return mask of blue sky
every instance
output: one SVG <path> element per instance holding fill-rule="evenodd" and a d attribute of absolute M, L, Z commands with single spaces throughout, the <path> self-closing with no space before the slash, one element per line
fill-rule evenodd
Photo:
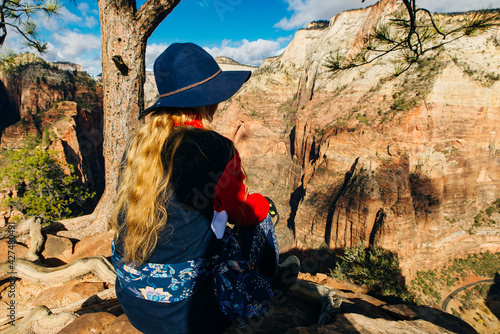
<path fill-rule="evenodd" d="M 280 54 L 292 39 L 296 30 L 315 20 L 325 19 L 329 20 L 341 11 L 353 8 L 360 8 L 375 4 L 377 0 L 367 0 L 363 3 L 359 0 L 346 1 L 342 0 L 183 0 L 160 25 L 148 40 L 146 63 L 147 68 L 151 68 L 155 58 L 170 44 L 176 42 L 193 42 L 203 47 L 214 56 L 224 55 L 245 64 L 258 66 L 264 58 Z M 41 37 L 49 46 L 48 52 L 41 57 L 50 61 L 70 61 L 81 65 L 91 76 L 101 73 L 101 47 L 98 6 L 96 0 L 61 0 L 63 6 L 58 16 L 49 19 L 41 18 L 37 20 Z M 500 0 L 417 0 L 417 5 L 437 12 L 451 12 L 485 8 L 489 6 L 496 8 L 500 7 Z M 1 51 L 9 49 L 18 52 L 30 51 L 22 46 L 20 37 L 10 32 Z M 136 3 L 140 6 L 146 0 L 140 0 Z"/>

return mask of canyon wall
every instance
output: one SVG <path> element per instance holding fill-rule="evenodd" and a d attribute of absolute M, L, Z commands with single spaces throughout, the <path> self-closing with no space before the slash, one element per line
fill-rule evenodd
<path fill-rule="evenodd" d="M 343 12 L 328 23 L 314 24 L 297 32 L 293 40 L 281 56 L 266 59 L 236 96 L 220 104 L 213 125 L 215 129 L 233 140 L 240 153 L 250 189 L 274 198 L 280 214 L 277 230 L 282 253 L 294 247 L 305 249 L 379 246 L 397 253 L 406 279 L 411 279 L 417 270 L 435 268 L 448 259 L 487 250 L 499 251 L 500 192 L 499 188 L 500 140 L 500 34 L 499 30 L 454 42 L 395 78 L 393 58 L 389 57 L 368 66 L 334 75 L 326 71 L 324 59 L 334 50 L 352 52 L 365 44 L 375 25 L 389 17 L 399 6 L 395 0 L 384 0 L 366 9 Z M 72 333 L 80 331 L 134 332 L 116 299 L 110 263 L 102 255 L 109 256 L 112 231 L 78 240 L 42 233 L 51 230 L 32 218 L 16 226 L 16 266 L 17 322 L 15 328 L 5 316 L 0 323 L 0 330 L 13 333 L 20 328 L 36 333 Z M 50 137 L 50 147 L 60 152 L 60 157 L 75 166 L 87 185 L 104 176 L 102 153 L 102 88 L 91 84 L 70 66 L 71 72 L 35 64 L 16 76 L 0 74 L 0 108 L 1 148 L 16 148 L 28 134 Z M 307 279 L 324 285 L 304 292 L 294 287 L 286 297 L 272 305 L 269 315 L 254 328 L 258 332 L 286 332 L 360 331 L 438 333 L 445 331 L 472 333 L 473 329 L 458 318 L 428 306 L 390 305 L 365 294 L 365 289 L 321 275 L 300 273 L 298 285 L 305 288 Z M 330 291 L 328 300 L 336 304 L 334 319 L 326 325 L 316 325 L 321 304 L 314 300 L 319 291 Z M 146 78 L 146 105 L 157 98 L 154 80 L 150 72 Z M 8 300 L 10 280 L 3 279 L 1 299 Z M 42 263 L 36 263 L 21 258 L 33 255 Z M 330 252 L 315 252 L 318 257 L 329 256 Z M 301 269 L 308 271 L 308 263 L 304 261 Z M 4 248 L 8 244 L 4 227 Z M 228 332 L 242 332 L 236 326 Z M 474 317 L 484 318 L 474 310 Z M 5 250 L 0 256 L 7 261 Z"/>
<path fill-rule="evenodd" d="M 395 58 L 391 55 L 369 65 L 332 75 L 325 66 L 325 59 L 336 50 L 348 55 L 366 45 L 376 25 L 387 21 L 402 4 L 394 0 L 384 0 L 368 8 L 340 13 L 329 22 L 299 30 L 282 55 L 266 59 L 237 94 L 220 105 L 212 127 L 234 141 L 240 153 L 250 188 L 274 199 L 281 214 L 277 230 L 282 251 L 293 248 L 314 249 L 322 247 L 333 249 L 352 246 L 379 246 L 398 253 L 405 276 L 412 278 L 417 270 L 434 268 L 446 260 L 473 252 L 500 250 L 499 217 L 492 204 L 499 198 L 499 138 L 500 98 L 499 94 L 500 34 L 498 29 L 477 36 L 460 39 L 425 57 L 403 74 L 394 77 Z M 43 135 L 44 128 L 50 127 L 54 133 L 52 144 L 81 174 L 83 182 L 103 187 L 101 86 L 89 84 L 83 72 L 65 71 L 30 58 L 30 70 L 1 76 L 2 125 L 17 119 L 24 120 L 4 130 L 1 139 L 1 147 L 14 147 L 29 133 Z M 146 106 L 156 99 L 157 93 L 152 74 L 147 73 L 145 88 Z M 242 66 L 222 57 L 220 66 Z M 13 110 L 11 118 L 4 120 L 6 105 Z M 461 15 L 449 16 L 459 21 Z"/>
<path fill-rule="evenodd" d="M 500 132 L 500 83 L 498 79 L 500 64 L 500 34 L 498 29 L 477 36 L 460 39 L 429 55 L 400 75 L 394 77 L 395 59 L 390 55 L 375 63 L 334 75 L 325 68 L 325 58 L 334 50 L 349 54 L 365 46 L 376 25 L 390 17 L 402 5 L 395 0 L 385 0 L 365 9 L 348 11 L 335 16 L 324 29 L 300 29 L 282 55 L 264 62 L 236 97 L 221 105 L 215 121 L 215 128 L 234 140 L 241 154 L 251 188 L 275 198 L 281 213 L 280 233 L 283 250 L 291 247 L 308 248 L 328 247 L 332 249 L 353 246 L 379 246 L 398 253 L 405 276 L 412 278 L 417 270 L 432 269 L 444 261 L 471 252 L 500 251 L 498 215 L 490 215 L 493 202 L 500 198 L 499 182 Z"/>
<path fill-rule="evenodd" d="M 79 71 L 80 66 L 68 63 L 54 65 L 32 55 L 26 54 L 16 57 L 14 66 L 7 70 L 0 71 L 0 110 L 2 115 L 0 145 L 1 149 L 16 148 L 22 145 L 28 135 L 44 138 L 44 143 L 51 149 L 57 152 L 62 162 L 67 162 L 73 166 L 82 183 L 89 189 L 97 193 L 93 201 L 97 201 L 104 188 L 104 161 L 102 155 L 103 129 L 102 88 L 87 73 Z M 91 207 L 96 204 L 88 203 Z"/>

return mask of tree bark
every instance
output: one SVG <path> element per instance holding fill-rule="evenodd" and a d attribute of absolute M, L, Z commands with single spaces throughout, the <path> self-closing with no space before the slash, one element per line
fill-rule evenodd
<path fill-rule="evenodd" d="M 135 0 L 98 0 L 100 15 L 102 50 L 102 73 L 104 92 L 103 108 L 104 112 L 104 135 L 103 152 L 105 163 L 105 190 L 97 206 L 91 215 L 67 222 L 61 222 L 69 231 L 63 231 L 57 234 L 79 239 L 85 236 L 104 232 L 109 229 L 108 222 L 116 192 L 120 162 L 129 137 L 139 125 L 138 115 L 144 108 L 145 56 L 147 40 L 155 29 L 176 6 L 181 0 L 148 0 L 137 10 Z"/>
<path fill-rule="evenodd" d="M 33 218 L 30 222 L 30 238 L 31 240 L 27 255 L 27 259 L 31 261 L 35 262 L 40 260 L 39 254 L 45 241 L 46 240 L 42 234 L 42 230 L 41 219 L 37 217 L 33 217 Z"/>

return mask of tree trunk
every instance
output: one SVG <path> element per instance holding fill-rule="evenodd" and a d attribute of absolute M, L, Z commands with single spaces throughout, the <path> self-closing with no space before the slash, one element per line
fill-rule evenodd
<path fill-rule="evenodd" d="M 98 0 L 100 15 L 102 50 L 102 73 L 104 92 L 103 108 L 104 112 L 104 138 L 103 153 L 105 161 L 105 190 L 94 212 L 89 216 L 61 222 L 67 230 L 57 234 L 79 239 L 85 236 L 104 232 L 109 229 L 108 222 L 116 192 L 120 162 L 128 139 L 140 123 L 137 119 L 144 106 L 145 54 L 147 40 L 155 29 L 181 0 L 148 0 L 137 10 L 135 0 Z"/>
<path fill-rule="evenodd" d="M 137 27 L 133 21 L 132 9 L 127 10 L 118 2 L 110 5 L 108 0 L 99 0 L 100 11 L 102 50 L 103 84 L 104 134 L 103 153 L 105 161 L 105 190 L 93 214 L 93 224 L 96 233 L 103 232 L 108 229 L 107 221 L 111 210 L 117 184 L 119 167 L 126 143 L 130 135 L 139 125 L 138 116 L 144 105 L 143 99 L 144 95 L 143 85 L 145 80 L 145 56 L 146 40 L 140 36 Z"/>

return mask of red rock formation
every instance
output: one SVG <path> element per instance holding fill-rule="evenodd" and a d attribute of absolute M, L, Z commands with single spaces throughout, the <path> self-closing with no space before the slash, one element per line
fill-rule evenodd
<path fill-rule="evenodd" d="M 3 148 L 15 148 L 20 146 L 29 134 L 48 137 L 45 142 L 51 142 L 50 148 L 58 152 L 62 162 L 67 162 L 73 166 L 82 183 L 97 193 L 91 206 L 95 205 L 104 188 L 104 160 L 102 156 L 103 129 L 102 114 L 102 87 L 86 74 L 81 72 L 62 70 L 39 59 L 28 59 L 7 74 L 0 74 L 1 79 L 7 93 L 3 95 L 3 99 L 9 99 L 19 112 L 21 121 L 6 128 L 3 132 L 0 145 Z"/>
<path fill-rule="evenodd" d="M 472 252 L 500 251 L 500 239 L 497 227 L 475 224 L 474 217 L 500 197 L 498 158 L 500 106 L 498 81 L 486 82 L 478 75 L 473 77 L 470 72 L 495 74 L 500 65 L 500 57 L 494 41 L 500 39 L 499 30 L 454 42 L 398 77 L 390 77 L 393 70 L 392 58 L 334 76 L 326 71 L 324 60 L 334 50 L 353 52 L 366 43 L 369 34 L 380 20 L 386 20 L 398 7 L 398 1 L 384 0 L 369 8 L 341 13 L 332 19 L 328 28 L 321 30 L 300 30 L 282 55 L 265 63 L 229 103 L 223 105 L 215 121 L 215 128 L 235 140 L 248 175 L 251 188 L 274 198 L 285 217 L 281 221 L 294 232 L 294 246 L 303 248 L 365 246 L 376 245 L 398 253 L 406 277 L 410 278 L 419 270 L 434 268 L 445 260 Z M 285 249 L 291 242 L 283 242 Z"/>

